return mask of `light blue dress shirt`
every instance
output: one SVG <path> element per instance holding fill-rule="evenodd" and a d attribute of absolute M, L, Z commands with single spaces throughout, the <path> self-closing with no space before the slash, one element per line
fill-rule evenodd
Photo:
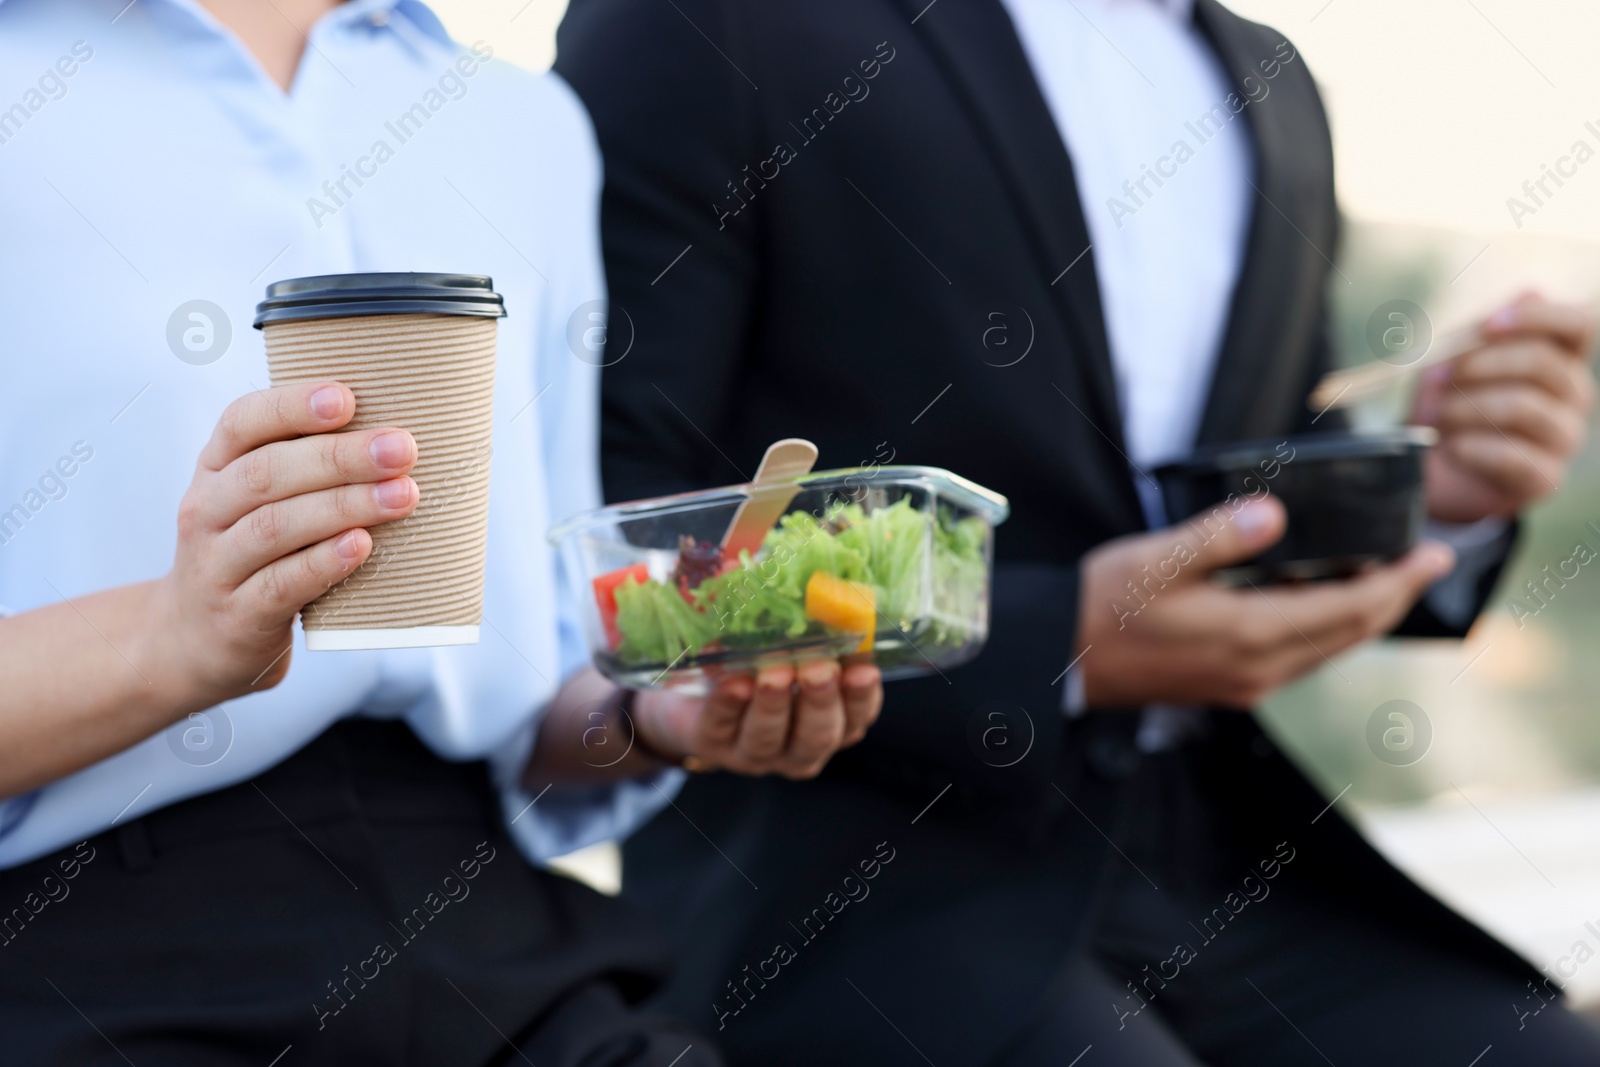
<path fill-rule="evenodd" d="M 286 758 L 339 719 L 357 714 L 402 719 L 443 759 L 489 759 L 514 838 L 535 861 L 629 831 L 665 803 L 680 775 L 581 791 L 526 795 L 516 781 L 533 743 L 538 709 L 587 655 L 544 534 L 553 521 L 598 504 L 597 371 L 568 341 L 568 321 L 605 295 L 598 243 L 599 156 L 587 117 L 570 89 L 555 76 L 536 77 L 451 42 L 433 13 L 415 0 L 355 0 L 317 23 L 290 93 L 281 92 L 237 39 L 191 0 L 7 0 L 0 4 L 0 604 L 15 612 L 162 575 L 173 565 L 177 506 L 218 416 L 231 400 L 269 384 L 261 336 L 249 323 L 266 284 L 282 278 L 343 272 L 416 270 L 491 274 L 509 312 L 499 328 L 484 636 L 478 646 L 377 652 L 306 652 L 298 630 L 290 674 L 278 688 L 231 701 L 34 793 L 0 802 L 0 867 L 13 866 L 171 803 L 249 779 Z M 80 640 L 104 640 L 86 623 Z"/>

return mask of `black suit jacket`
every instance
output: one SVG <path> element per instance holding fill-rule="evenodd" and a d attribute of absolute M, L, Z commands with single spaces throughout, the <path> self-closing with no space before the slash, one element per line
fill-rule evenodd
<path fill-rule="evenodd" d="M 627 847 L 627 892 L 672 918 L 685 959 L 670 1001 L 750 1063 L 900 1062 L 907 1048 L 875 1012 L 939 1037 L 942 1063 L 980 1063 L 1007 1039 L 1077 935 L 1123 810 L 1116 787 L 1135 762 L 1131 714 L 1063 720 L 1060 679 L 1074 649 L 1078 561 L 1090 547 L 1144 527 L 1123 438 L 1092 253 L 1069 158 L 1000 0 L 573 0 L 560 34 L 557 67 L 591 109 L 607 164 L 602 230 L 614 311 L 603 391 L 606 495 L 622 500 L 746 480 L 771 440 L 800 435 L 818 443 L 824 468 L 883 459 L 946 467 L 1008 495 L 1014 511 L 997 536 L 992 639 L 974 663 L 941 676 L 893 685 L 881 723 L 814 783 L 700 778 Z M 1197 17 L 1243 97 L 1270 92 L 1241 111 L 1254 139 L 1256 196 L 1245 261 L 1200 430 L 1200 442 L 1287 435 L 1312 428 L 1304 397 L 1329 364 L 1324 290 L 1338 233 L 1328 127 L 1311 77 L 1280 34 L 1200 0 Z M 1413 888 L 1334 816 L 1321 821 L 1329 877 L 1380 878 L 1423 923 L 1512 965 L 1508 954 Z M 1222 727 L 1259 760 L 1240 767 L 1238 802 L 1271 800 L 1252 833 L 1265 841 L 1284 812 L 1308 818 L 1326 803 L 1248 719 Z M 895 852 L 865 900 L 845 905 L 825 938 L 805 939 L 770 984 L 751 984 L 790 929 L 882 843 Z M 983 731 L 999 722 L 1010 732 L 1004 754 Z M 1411 623 L 1420 632 L 1446 629 L 1422 612 Z"/>

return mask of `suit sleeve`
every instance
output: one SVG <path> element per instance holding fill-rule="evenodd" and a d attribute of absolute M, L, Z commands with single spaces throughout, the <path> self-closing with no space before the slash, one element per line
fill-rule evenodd
<path fill-rule="evenodd" d="M 756 459 L 726 456 L 720 451 L 746 349 L 758 280 L 755 207 L 730 216 L 720 206 L 745 162 L 758 156 L 744 148 L 753 125 L 752 64 L 741 48 L 737 26 L 720 0 L 573 0 L 559 33 L 556 71 L 574 87 L 592 115 L 605 161 L 602 236 L 611 303 L 602 387 L 602 476 L 608 500 L 623 500 L 743 481 Z M 683 57 L 703 54 L 703 62 L 685 65 Z"/>

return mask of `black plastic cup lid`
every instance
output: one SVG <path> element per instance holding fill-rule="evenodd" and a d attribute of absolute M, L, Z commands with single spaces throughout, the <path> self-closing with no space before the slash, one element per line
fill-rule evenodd
<path fill-rule="evenodd" d="M 258 304 L 253 325 L 258 329 L 269 323 L 297 320 L 395 314 L 432 314 L 505 317 L 503 298 L 494 291 L 492 279 L 486 276 L 435 273 L 389 272 L 325 275 L 279 281 L 268 285 L 266 299 Z"/>
<path fill-rule="evenodd" d="M 1260 460 L 1273 458 L 1282 445 L 1287 444 L 1294 449 L 1295 461 L 1391 457 L 1426 450 L 1438 442 L 1437 430 L 1424 426 L 1408 426 L 1394 429 L 1377 431 L 1312 433 L 1280 438 L 1216 444 L 1199 448 L 1188 457 L 1156 468 L 1155 475 L 1246 469 L 1254 468 Z"/>

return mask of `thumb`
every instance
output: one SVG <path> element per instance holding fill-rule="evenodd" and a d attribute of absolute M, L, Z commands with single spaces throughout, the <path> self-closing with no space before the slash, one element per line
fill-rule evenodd
<path fill-rule="evenodd" d="M 1177 535 L 1178 542 L 1187 546 L 1191 554 L 1183 569 L 1195 578 L 1202 578 L 1219 569 L 1245 561 L 1257 555 L 1278 541 L 1284 534 L 1288 519 L 1283 504 L 1269 494 L 1258 500 L 1248 501 L 1235 511 L 1222 504 L 1198 513 L 1170 529 L 1168 536 Z"/>
<path fill-rule="evenodd" d="M 1406 554 L 1388 565 L 1375 568 L 1353 580 L 1357 583 L 1391 586 L 1395 594 L 1396 607 L 1391 625 L 1436 582 L 1448 575 L 1454 567 L 1456 558 L 1453 550 L 1442 542 L 1422 541 Z"/>

